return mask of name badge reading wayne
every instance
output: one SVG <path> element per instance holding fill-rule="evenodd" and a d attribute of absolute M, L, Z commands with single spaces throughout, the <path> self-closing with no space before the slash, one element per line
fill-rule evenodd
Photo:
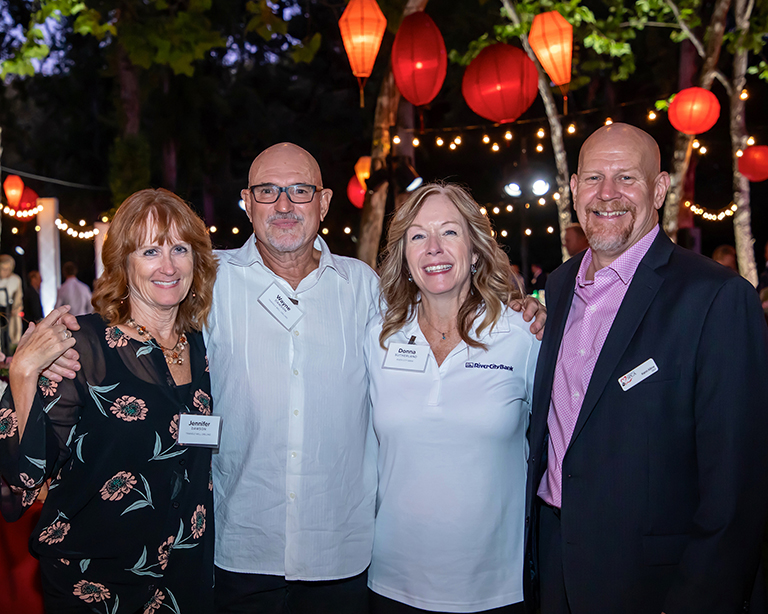
<path fill-rule="evenodd" d="M 424 345 L 415 345 L 396 343 L 390 343 L 382 368 L 390 369 L 421 372 L 425 371 L 430 348 Z"/>
<path fill-rule="evenodd" d="M 659 370 L 654 360 L 651 358 L 641 364 L 620 378 L 618 381 L 624 392 L 633 387 Z"/>
<path fill-rule="evenodd" d="M 303 317 L 304 313 L 290 299 L 284 291 L 277 284 L 273 283 L 267 289 L 258 299 L 258 302 L 283 326 L 290 331 L 299 320 Z"/>
<path fill-rule="evenodd" d="M 197 446 L 217 448 L 219 445 L 221 430 L 221 417 L 217 416 L 193 414 L 182 413 L 179 417 L 179 422 L 178 443 L 182 445 Z"/>

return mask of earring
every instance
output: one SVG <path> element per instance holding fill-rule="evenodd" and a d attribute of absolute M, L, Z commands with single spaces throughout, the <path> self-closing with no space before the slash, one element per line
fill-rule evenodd
<path fill-rule="evenodd" d="M 474 262 L 471 266 L 470 270 L 472 275 L 473 275 L 477 272 L 477 268 L 475 263 Z"/>
<path fill-rule="evenodd" d="M 413 279 L 411 274 L 409 270 L 408 276 L 408 280 L 409 282 L 413 282 Z"/>

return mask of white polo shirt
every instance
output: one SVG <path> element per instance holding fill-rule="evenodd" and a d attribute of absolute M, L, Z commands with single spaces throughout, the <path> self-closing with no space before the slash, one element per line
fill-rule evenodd
<path fill-rule="evenodd" d="M 376 483 L 375 442 L 370 435 L 366 460 L 366 441 L 369 431 L 368 378 L 364 362 L 363 347 L 366 324 L 377 308 L 379 278 L 361 261 L 332 255 L 318 236 L 314 247 L 322 252 L 319 267 L 303 279 L 296 290 L 265 266 L 252 235 L 242 248 L 217 252 L 219 266 L 209 327 L 205 332 L 211 375 L 215 413 L 224 417 L 220 448 L 213 461 L 216 531 L 215 564 L 228 571 L 279 575 L 291 580 L 327 580 L 353 576 L 366 570 L 371 556 Z M 257 301 L 273 283 L 284 297 L 297 301 L 303 316 L 289 331 Z"/>
<path fill-rule="evenodd" d="M 370 324 L 366 342 L 366 361 L 370 370 L 374 428 L 379 442 L 378 466 L 379 482 L 373 556 L 369 574 L 369 588 L 386 597 L 427 611 L 472 612 L 500 607 L 523 600 L 525 489 L 528 449 L 526 437 L 535 368 L 540 345 L 519 313 L 507 309 L 492 333 L 484 332 L 482 339 L 488 350 L 469 348 L 462 340 L 439 367 L 430 350 L 425 373 L 382 368 L 386 353 L 379 345 L 380 322 Z M 418 346 L 428 344 L 415 319 L 386 342 L 407 343 L 413 335 Z"/>

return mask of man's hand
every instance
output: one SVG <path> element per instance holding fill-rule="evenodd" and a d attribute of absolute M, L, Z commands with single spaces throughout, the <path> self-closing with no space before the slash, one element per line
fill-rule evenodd
<path fill-rule="evenodd" d="M 79 354 L 74 348 L 70 348 L 60 356 L 46 369 L 42 373 L 42 375 L 52 381 L 59 382 L 64 378 L 69 379 L 74 379 L 78 370 L 80 369 Z M 80 328 L 75 316 L 67 312 L 61 315 L 56 323 L 64 325 L 68 330 L 73 331 L 79 330 Z"/>
<path fill-rule="evenodd" d="M 522 313 L 524 321 L 529 322 L 534 319 L 530 327 L 531 333 L 535 335 L 538 340 L 542 340 L 545 325 L 547 317 L 546 307 L 532 296 L 529 295 L 522 299 L 517 299 L 510 302 L 509 306 L 514 310 Z"/>

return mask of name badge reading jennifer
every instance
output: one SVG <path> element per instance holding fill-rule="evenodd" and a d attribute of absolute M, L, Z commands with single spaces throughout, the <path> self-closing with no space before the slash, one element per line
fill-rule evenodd
<path fill-rule="evenodd" d="M 221 417 L 217 416 L 183 413 L 179 415 L 179 422 L 178 443 L 182 445 L 197 446 L 217 448 L 219 445 L 221 430 Z"/>
<path fill-rule="evenodd" d="M 290 299 L 284 291 L 277 284 L 272 283 L 258 299 L 258 302 L 283 326 L 290 331 L 299 320 L 303 317 L 304 313 Z"/>
<path fill-rule="evenodd" d="M 430 348 L 424 345 L 415 345 L 396 343 L 390 343 L 382 368 L 410 371 L 423 372 L 425 371 Z"/>
<path fill-rule="evenodd" d="M 654 360 L 651 358 L 641 364 L 618 379 L 618 381 L 623 390 L 626 391 L 633 387 L 659 370 Z"/>

